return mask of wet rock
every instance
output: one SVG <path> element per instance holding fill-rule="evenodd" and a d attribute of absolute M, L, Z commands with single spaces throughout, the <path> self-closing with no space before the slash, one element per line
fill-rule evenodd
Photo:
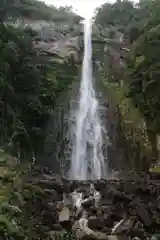
<path fill-rule="evenodd" d="M 134 199 L 130 205 L 133 207 L 135 207 L 137 214 L 145 226 L 147 227 L 151 226 L 152 223 L 150 218 L 146 209 L 145 204 L 141 203 L 139 199 L 137 198 L 135 199 Z"/>
<path fill-rule="evenodd" d="M 52 186 L 52 182 L 49 181 L 44 179 L 40 179 L 42 180 L 39 180 L 38 184 L 39 182 L 40 186 L 42 186 L 42 188 L 51 189 L 52 189 L 53 185 Z"/>
<path fill-rule="evenodd" d="M 57 223 L 57 216 L 53 214 L 49 213 L 45 213 L 41 216 L 43 216 L 43 224 L 46 226 L 54 226 L 52 225 Z"/>
<path fill-rule="evenodd" d="M 94 200 L 92 196 L 82 201 L 82 203 L 81 203 L 84 208 L 86 209 L 92 206 L 94 202 Z"/>
<path fill-rule="evenodd" d="M 111 228 L 104 227 L 102 230 L 102 232 L 108 234 L 108 235 L 111 234 Z"/>
<path fill-rule="evenodd" d="M 115 222 L 116 222 L 120 221 L 121 217 L 119 215 L 112 213 L 107 214 L 109 215 L 104 215 L 104 225 L 110 228 L 112 228 Z"/>
<path fill-rule="evenodd" d="M 119 236 L 113 235 L 111 235 L 107 237 L 107 240 L 129 240 L 129 237 L 125 235 L 120 235 L 122 236 L 117 235 Z"/>
<path fill-rule="evenodd" d="M 119 240 L 117 236 L 108 236 L 107 239 L 110 240 Z"/>
<path fill-rule="evenodd" d="M 53 230 L 57 231 L 61 231 L 62 229 L 62 228 L 61 224 L 57 223 L 53 225 Z"/>
<path fill-rule="evenodd" d="M 105 206 L 112 205 L 112 197 L 108 196 L 107 197 L 107 193 L 105 197 L 103 195 L 102 198 L 100 200 L 100 204 L 101 206 Z"/>
<path fill-rule="evenodd" d="M 57 237 L 58 239 L 58 235 L 60 238 L 60 234 L 56 234 L 58 233 L 55 231 L 49 231 L 47 234 L 47 239 L 50 240 L 56 240 Z"/>
<path fill-rule="evenodd" d="M 84 238 L 85 237 L 85 233 L 80 229 L 77 229 L 75 233 L 76 237 L 77 240 L 80 240 Z"/>
<path fill-rule="evenodd" d="M 107 240 L 108 238 L 107 234 L 99 232 L 94 232 L 93 234 L 86 236 L 85 236 L 81 239 L 86 240 Z"/>
<path fill-rule="evenodd" d="M 67 193 L 63 193 L 63 200 L 64 206 L 69 207 L 67 208 L 72 209 L 72 201 L 71 196 L 66 194 Z"/>
<path fill-rule="evenodd" d="M 117 223 L 112 230 L 112 234 L 121 234 L 125 231 L 127 231 L 132 228 L 133 224 L 133 220 L 127 219 L 128 220 L 121 219 L 120 222 Z"/>
<path fill-rule="evenodd" d="M 60 183 L 55 181 L 55 182 L 52 183 L 52 189 L 56 190 L 58 193 L 58 194 L 62 194 L 64 190 L 64 188 L 63 184 Z"/>
<path fill-rule="evenodd" d="M 43 186 L 46 199 L 36 200 L 36 211 L 42 211 L 43 225 L 52 229 L 56 232 L 60 232 L 64 231 L 69 232 L 72 230 L 76 235 L 76 239 L 102 239 L 106 240 L 109 239 L 128 240 L 127 235 L 134 236 L 144 236 L 144 225 L 148 231 L 158 229 L 158 225 L 156 226 L 155 221 L 158 213 L 159 201 L 156 197 L 156 191 L 152 192 L 150 189 L 154 188 L 154 186 L 150 187 L 142 186 L 138 188 L 135 181 L 110 181 L 103 180 L 95 181 L 95 188 L 93 182 L 87 181 L 84 182 L 80 181 L 70 181 L 61 179 L 59 176 L 55 176 L 44 174 L 41 180 L 41 186 Z M 113 234 L 127 234 L 122 238 L 119 236 L 106 236 L 112 233 Z M 95 206 L 95 193 L 97 193 L 99 203 Z M 136 224 L 132 227 L 133 219 Z M 149 196 L 149 198 L 145 200 L 145 196 Z M 100 196 L 98 191 L 102 193 Z M 120 222 L 119 226 L 116 224 Z"/>
<path fill-rule="evenodd" d="M 48 189 L 56 190 L 58 194 L 62 194 L 62 193 L 64 189 L 63 183 L 61 178 L 60 176 L 55 174 L 56 175 L 49 175 L 45 174 L 43 175 L 41 180 L 39 180 L 39 183 L 43 188 Z"/>
<path fill-rule="evenodd" d="M 70 192 L 74 192 L 78 187 L 78 182 L 74 181 L 70 181 L 69 186 Z"/>
<path fill-rule="evenodd" d="M 53 202 L 48 202 L 47 205 L 48 203 L 48 207 L 47 207 L 49 211 L 54 212 L 56 212 L 57 208 L 56 209 L 56 204 Z"/>
<path fill-rule="evenodd" d="M 135 183 L 136 182 L 128 181 L 124 183 L 124 192 L 127 194 L 132 193 L 133 195 L 136 191 L 137 187 Z"/>
<path fill-rule="evenodd" d="M 51 197 L 52 201 L 59 201 L 60 200 L 60 196 L 57 192 L 56 190 L 52 189 L 44 189 L 44 191 L 47 196 L 47 197 Z"/>
<path fill-rule="evenodd" d="M 104 221 L 101 221 L 103 220 L 95 216 L 92 216 L 88 218 L 88 227 L 93 230 L 102 230 L 104 226 Z"/>

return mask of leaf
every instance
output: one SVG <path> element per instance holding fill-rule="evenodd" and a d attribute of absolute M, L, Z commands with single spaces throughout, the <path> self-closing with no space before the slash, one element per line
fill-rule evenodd
<path fill-rule="evenodd" d="M 143 56 L 136 57 L 135 61 L 136 63 L 136 67 L 139 67 L 145 60 L 145 56 L 141 55 Z"/>
<path fill-rule="evenodd" d="M 4 230 L 3 231 L 7 230 L 7 233 L 10 234 L 14 233 L 15 231 L 15 227 L 18 227 L 4 215 L 0 215 L 0 230 Z"/>

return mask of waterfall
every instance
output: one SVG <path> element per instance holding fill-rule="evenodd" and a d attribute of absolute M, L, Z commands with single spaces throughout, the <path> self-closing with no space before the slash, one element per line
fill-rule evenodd
<path fill-rule="evenodd" d="M 104 177 L 106 169 L 102 148 L 103 143 L 102 138 L 102 128 L 98 110 L 99 110 L 99 105 L 94 88 L 93 89 L 92 72 L 92 19 L 87 19 L 84 24 L 84 56 L 83 61 L 81 82 L 80 89 L 80 96 L 78 110 L 76 116 L 75 142 L 73 142 L 73 147 L 71 163 L 70 176 L 71 179 L 80 180 L 85 180 L 92 179 L 90 180 L 99 179 Z"/>

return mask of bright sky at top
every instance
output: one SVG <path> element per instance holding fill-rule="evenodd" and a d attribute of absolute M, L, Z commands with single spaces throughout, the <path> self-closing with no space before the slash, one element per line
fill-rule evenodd
<path fill-rule="evenodd" d="M 92 14 L 95 8 L 98 7 L 104 3 L 109 2 L 113 2 L 113 0 L 106 0 L 108 1 L 102 0 L 44 0 L 45 3 L 51 5 L 58 6 L 63 6 L 67 5 L 68 6 L 72 5 L 74 10 L 78 10 L 76 12 L 80 15 L 84 17 L 88 17 L 87 16 Z"/>

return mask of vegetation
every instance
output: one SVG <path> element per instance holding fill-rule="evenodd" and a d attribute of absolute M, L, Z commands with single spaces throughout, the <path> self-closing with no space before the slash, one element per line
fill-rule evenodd
<path fill-rule="evenodd" d="M 158 1 L 144 0 L 140 0 L 138 4 L 133 3 L 132 1 L 118 0 L 114 3 L 106 3 L 101 6 L 101 7 L 96 9 L 96 11 L 95 22 L 106 28 L 114 26 L 118 30 L 119 30 L 123 33 L 127 33 L 130 37 L 132 29 L 135 32 L 141 28 L 148 22 L 149 18 L 153 16 L 153 8 L 156 8 L 155 4 L 158 5 Z"/>
<path fill-rule="evenodd" d="M 29 28 L 22 29 L 16 28 L 6 24 L 6 20 L 13 22 L 17 19 L 26 18 L 33 20 L 57 21 L 66 23 L 66 21 L 79 21 L 80 17 L 73 13 L 72 8 L 66 7 L 57 8 L 48 6 L 41 2 L 28 0 L 12 1 L 8 0 L 0 2 L 0 89 L 1 87 L 0 96 L 0 165 L 0 239 L 6 240 L 21 239 L 44 239 L 44 233 L 50 230 L 42 227 L 43 223 L 45 217 L 43 216 L 44 212 L 33 208 L 33 204 L 38 207 L 39 203 L 43 204 L 44 194 L 43 190 L 36 184 L 32 182 L 34 171 L 34 164 L 37 163 L 37 156 L 43 154 L 44 141 L 46 137 L 46 129 L 49 119 L 53 116 L 57 101 L 62 94 L 66 92 L 72 82 L 78 74 L 78 67 L 74 62 L 69 59 L 61 59 L 64 61 L 52 61 L 60 57 L 48 53 L 40 54 L 34 47 L 33 38 L 37 33 L 33 30 Z"/>
<path fill-rule="evenodd" d="M 38 207 L 44 196 L 44 191 L 36 184 L 32 182 L 34 165 L 37 160 L 37 156 L 43 152 L 44 141 L 46 134 L 46 127 L 49 119 L 54 113 L 57 100 L 68 88 L 78 74 L 78 67 L 73 61 L 51 62 L 50 60 L 53 56 L 41 55 L 34 48 L 32 40 L 36 33 L 28 27 L 24 30 L 5 25 L 6 21 L 12 21 L 23 18 L 34 20 L 57 21 L 61 23 L 71 22 L 77 23 L 81 18 L 74 13 L 71 7 L 62 7 L 58 9 L 52 6 L 47 6 L 43 3 L 35 0 L 8 0 L 0 2 L 0 92 L 0 187 L 0 239 L 44 239 L 44 231 L 50 231 L 42 228 L 44 218 L 42 209 L 34 210 L 32 204 Z M 110 44 L 107 51 L 107 56 L 101 56 L 101 78 L 105 87 L 119 108 L 121 123 L 121 132 L 126 142 L 126 153 L 131 161 L 131 165 L 140 168 L 147 168 L 157 153 L 156 142 L 156 135 L 160 133 L 159 121 L 160 113 L 159 69 L 160 65 L 159 49 L 160 45 L 160 8 L 159 1 L 142 0 L 136 5 L 129 1 L 119 1 L 112 4 L 106 3 L 96 10 L 95 23 L 110 30 Z M 127 37 L 127 45 L 129 49 L 123 67 L 118 68 L 109 54 L 116 47 L 114 41 L 117 33 L 121 33 L 123 37 Z M 118 42 L 118 49 L 123 48 L 123 43 Z"/>
<path fill-rule="evenodd" d="M 28 164 L 18 165 L 17 159 L 1 151 L 0 154 L 0 181 L 2 185 L 0 188 L 0 239 L 7 240 L 12 240 L 17 239 L 21 240 L 26 239 L 38 239 L 44 237 L 45 231 L 49 230 L 44 227 L 42 222 L 45 218 L 43 215 L 45 210 L 45 206 L 43 207 L 43 211 L 38 210 L 38 207 L 41 207 L 42 201 L 43 203 L 44 193 L 43 189 L 32 181 L 34 179 L 34 175 L 38 178 L 33 165 L 32 166 L 32 171 Z"/>
<path fill-rule="evenodd" d="M 155 147 L 156 141 L 156 136 L 160 131 L 159 125 L 160 113 L 160 106 L 159 104 L 160 94 L 158 90 L 159 88 L 159 78 L 160 74 L 159 69 L 160 60 L 159 55 L 159 49 L 160 43 L 159 39 L 160 35 L 160 19 L 158 13 L 160 13 L 160 7 L 157 0 L 155 2 L 152 9 L 152 16 L 149 20 L 147 24 L 141 29 L 141 33 L 138 37 L 133 44 L 129 58 L 128 63 L 128 78 L 130 79 L 129 84 L 129 95 L 133 100 L 135 104 L 139 109 L 143 115 L 146 121 L 149 135 Z"/>
<path fill-rule="evenodd" d="M 2 22 L 0 26 L 0 32 L 2 37 L 0 43 L 0 48 L 1 54 L 0 59 L 1 65 L 0 69 L 1 85 L 1 89 L 2 89 L 0 98 L 1 108 L 1 145 L 7 149 L 13 154 L 23 160 L 27 158 L 31 159 L 42 149 L 46 126 L 49 116 L 53 112 L 54 104 L 60 93 L 73 81 L 75 74 L 72 78 L 71 75 L 76 67 L 67 63 L 61 64 L 56 63 L 52 64 L 46 59 L 45 60 L 38 56 L 33 47 L 31 39 L 24 31 L 10 27 L 5 27 Z"/>
<path fill-rule="evenodd" d="M 136 120 L 130 116 L 132 111 L 139 120 L 144 119 L 147 126 L 147 132 L 145 133 L 145 139 L 149 139 L 151 143 L 153 157 L 155 158 L 157 153 L 156 140 L 156 135 L 159 134 L 159 128 L 160 110 L 159 101 L 160 97 L 159 88 L 159 48 L 160 44 L 159 40 L 160 28 L 160 6 L 158 1 L 143 0 L 136 5 L 129 1 L 117 1 L 113 4 L 109 4 L 107 3 L 101 6 L 97 11 L 95 19 L 96 23 L 108 28 L 114 27 L 114 32 L 121 32 L 126 37 L 128 42 L 127 45 L 131 49 L 125 62 L 125 69 L 123 64 L 123 66 L 120 73 L 118 68 L 112 61 L 108 62 L 107 69 L 108 67 L 106 78 L 107 78 L 111 87 L 110 90 L 114 98 L 120 109 L 121 114 L 125 116 L 122 122 L 125 127 L 127 126 L 126 122 L 129 115 L 132 122 L 136 125 Z M 133 130 L 130 125 L 130 130 L 126 129 L 130 136 L 130 131 L 134 132 L 138 132 L 138 128 Z M 138 147 L 142 141 L 145 144 L 144 138 L 140 137 L 137 143 Z M 123 42 L 119 44 L 119 49 L 123 46 Z M 134 135 L 133 140 L 138 140 Z M 126 136 L 126 131 L 122 131 Z M 144 136 L 140 132 L 139 136 Z M 119 101 L 117 98 L 117 93 L 119 97 Z M 117 53 L 121 55 L 121 51 Z M 144 149 L 140 152 L 144 153 Z M 114 39 L 114 34 L 111 38 Z M 127 109 L 131 110 L 129 113 Z M 135 107 L 136 111 L 133 110 Z"/>
<path fill-rule="evenodd" d="M 20 19 L 26 18 L 31 20 L 35 20 L 58 21 L 68 22 L 69 21 L 75 22 L 81 20 L 81 17 L 77 15 L 73 12 L 72 7 L 63 7 L 57 8 L 53 6 L 49 6 L 47 5 L 43 2 L 35 0 L 18 0 L 20 1 L 14 0 L 2 0 L 0 3 L 0 19 L 3 20 L 8 20 L 13 21 L 17 19 L 18 18 L 22 18 Z"/>
<path fill-rule="evenodd" d="M 76 14 L 74 14 L 71 7 L 62 7 L 58 9 L 57 8 L 48 6 L 41 2 L 28 0 L 14 1 L 6 0 L 8 1 L 1 1 L 0 6 L 1 15 L 0 32 L 1 37 L 0 42 L 0 60 L 1 64 L 0 69 L 0 89 L 1 87 L 0 100 L 1 111 L 0 118 L 0 132 L 1 136 L 0 143 L 0 147 L 4 149 L 14 156 L 18 158 L 22 161 L 28 160 L 32 161 L 39 154 L 43 151 L 43 144 L 45 135 L 46 127 L 48 120 L 53 113 L 55 103 L 62 92 L 66 90 L 77 74 L 77 67 L 70 61 L 62 63 L 49 61 L 52 56 L 40 56 L 33 47 L 32 38 L 37 34 L 29 28 L 23 29 L 15 28 L 4 24 L 5 19 L 11 19 L 11 20 L 23 17 L 31 19 L 53 20 L 53 17 L 58 13 L 59 15 L 70 19 L 71 16 L 78 17 Z"/>

